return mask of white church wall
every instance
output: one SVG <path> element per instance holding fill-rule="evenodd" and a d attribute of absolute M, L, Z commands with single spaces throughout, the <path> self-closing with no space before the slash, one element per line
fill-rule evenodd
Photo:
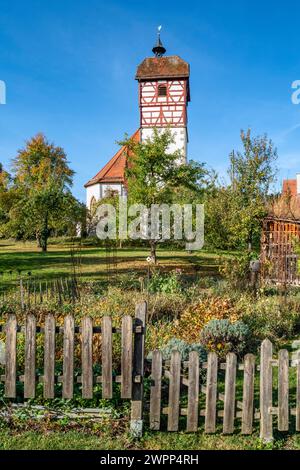
<path fill-rule="evenodd" d="M 97 201 L 98 201 L 104 197 L 105 197 L 106 193 L 110 191 L 116 191 L 121 195 L 125 195 L 126 192 L 124 186 L 121 184 L 115 183 L 109 184 L 101 183 L 97 183 L 97 184 L 90 186 L 89 185 L 86 189 L 86 194 L 87 198 L 86 203 L 89 210 L 91 206 L 91 202 L 93 198 Z"/>
<path fill-rule="evenodd" d="M 86 189 L 86 200 L 87 208 L 90 209 L 92 199 L 93 199 L 94 197 L 97 202 L 100 198 L 100 184 L 94 184 L 96 185 L 88 186 Z"/>
<path fill-rule="evenodd" d="M 101 186 L 101 197 L 105 197 L 106 193 L 110 191 L 118 191 L 119 194 L 122 195 L 123 185 L 121 184 L 106 184 L 102 183 Z"/>
<path fill-rule="evenodd" d="M 174 143 L 173 143 L 169 146 L 168 151 L 171 153 L 177 151 L 175 150 L 180 150 L 186 162 L 187 158 L 187 132 L 186 128 L 170 128 L 170 130 L 174 139 Z M 153 129 L 151 128 L 142 128 L 141 131 L 141 139 L 144 140 L 148 138 L 152 139 L 153 133 Z M 159 133 L 160 132 L 164 132 L 167 128 L 158 128 Z"/>

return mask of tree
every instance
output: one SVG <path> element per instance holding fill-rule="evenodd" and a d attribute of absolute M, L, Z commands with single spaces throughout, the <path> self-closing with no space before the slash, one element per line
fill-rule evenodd
<path fill-rule="evenodd" d="M 208 198 L 206 206 L 207 236 L 215 247 L 245 250 L 250 253 L 253 249 L 259 250 L 262 222 L 267 214 L 271 187 L 275 180 L 276 170 L 274 163 L 277 158 L 277 152 L 271 140 L 265 135 L 252 138 L 250 129 L 246 132 L 241 131 L 242 151 L 233 151 L 230 155 L 230 166 L 228 172 L 230 179 L 229 185 L 219 185 Z"/>
<path fill-rule="evenodd" d="M 0 162 L 0 237 L 1 235 L 4 224 L 9 220 L 10 192 L 9 190 L 10 186 L 11 178 L 8 172 L 5 171 L 2 164 Z"/>
<path fill-rule="evenodd" d="M 71 194 L 70 189 L 72 183 L 74 172 L 69 168 L 66 155 L 63 149 L 49 142 L 43 134 L 38 134 L 26 143 L 25 148 L 18 151 L 17 157 L 13 161 L 13 184 L 11 190 L 14 195 L 15 200 L 9 212 L 9 221 L 6 225 L 6 232 L 18 238 L 25 239 L 35 236 L 42 251 L 47 251 L 47 245 L 50 232 L 64 222 L 68 216 L 79 203 Z"/>
<path fill-rule="evenodd" d="M 155 127 L 153 130 L 153 138 L 138 142 L 127 139 L 119 145 L 125 145 L 128 150 L 128 163 L 126 171 L 126 175 L 128 192 L 128 199 L 130 204 L 140 203 L 149 208 L 154 204 L 158 205 L 165 204 L 172 204 L 183 200 L 183 195 L 189 198 L 184 201 L 191 203 L 194 197 L 202 192 L 208 173 L 203 165 L 195 162 L 184 163 L 179 149 L 172 153 L 168 150 L 173 142 L 173 138 L 169 128 L 160 133 Z M 156 261 L 156 254 L 157 240 L 150 239 L 151 255 L 155 263 Z"/>
<path fill-rule="evenodd" d="M 248 252 L 252 251 L 252 248 L 259 245 L 262 222 L 268 211 L 267 207 L 271 186 L 275 182 L 276 170 L 273 165 L 277 158 L 277 151 L 272 141 L 268 139 L 267 135 L 255 137 L 251 137 L 251 132 L 249 128 L 247 132 L 241 131 L 241 138 L 243 146 L 243 152 L 233 152 L 230 156 L 230 167 L 229 172 L 231 180 L 231 190 L 237 202 L 239 209 L 233 218 L 233 223 L 236 234 L 241 239 L 243 244 L 247 246 Z"/>

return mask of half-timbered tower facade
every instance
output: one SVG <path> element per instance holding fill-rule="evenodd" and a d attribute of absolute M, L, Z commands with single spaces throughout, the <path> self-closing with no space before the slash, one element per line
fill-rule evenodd
<path fill-rule="evenodd" d="M 174 142 L 170 151 L 176 150 L 180 150 L 184 160 L 187 160 L 187 145 L 188 141 L 187 120 L 187 107 L 190 99 L 189 78 L 189 64 L 178 56 L 163 56 L 165 50 L 158 38 L 158 43 L 153 49 L 155 56 L 150 58 L 146 58 L 138 67 L 136 76 L 139 86 L 139 98 L 141 139 L 151 138 L 154 128 L 161 130 L 168 128 L 172 131 Z"/>

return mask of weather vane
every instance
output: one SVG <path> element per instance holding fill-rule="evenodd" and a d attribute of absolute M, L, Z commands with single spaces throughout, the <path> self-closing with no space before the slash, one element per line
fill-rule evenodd
<path fill-rule="evenodd" d="M 156 57 L 162 57 L 166 51 L 166 50 L 162 44 L 160 37 L 160 33 L 162 28 L 162 24 L 157 27 L 157 42 L 153 49 L 152 50 Z"/>

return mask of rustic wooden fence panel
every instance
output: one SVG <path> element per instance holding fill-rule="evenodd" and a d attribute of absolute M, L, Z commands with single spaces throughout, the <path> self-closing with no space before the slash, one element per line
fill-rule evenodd
<path fill-rule="evenodd" d="M 148 406 L 146 400 L 150 398 L 149 417 L 150 429 L 157 432 L 165 425 L 161 415 L 167 415 L 167 431 L 177 432 L 185 422 L 186 432 L 195 432 L 203 425 L 205 433 L 214 433 L 220 429 L 225 434 L 231 434 L 240 428 L 242 434 L 251 434 L 259 421 L 261 438 L 267 441 L 272 440 L 275 427 L 281 432 L 287 432 L 291 427 L 291 420 L 295 418 L 296 431 L 300 431 L 300 350 L 292 361 L 286 349 L 274 354 L 272 343 L 267 339 L 261 343 L 260 358 L 248 353 L 241 362 L 234 353 L 228 353 L 225 362 L 220 361 L 215 353 L 208 353 L 207 362 L 201 362 L 197 352 L 191 352 L 187 361 L 183 361 L 178 351 L 172 352 L 170 361 L 164 361 L 160 350 L 153 351 L 151 362 L 145 360 L 145 339 L 147 306 L 144 301 L 136 307 L 135 318 L 124 315 L 120 329 L 114 328 L 110 317 L 106 316 L 101 320 L 101 326 L 95 326 L 91 318 L 85 316 L 77 326 L 73 316 L 69 315 L 65 317 L 63 326 L 57 326 L 53 315 L 47 315 L 43 326 L 37 326 L 35 316 L 27 314 L 24 325 L 17 325 L 16 315 L 9 314 L 5 325 L 0 326 L 0 332 L 5 334 L 5 362 L 4 373 L 0 378 L 4 385 L 5 398 L 16 399 L 17 383 L 24 382 L 24 399 L 35 398 L 37 382 L 43 382 L 43 394 L 47 400 L 55 397 L 56 384 L 61 383 L 62 398 L 73 399 L 76 382 L 82 385 L 82 398 L 93 399 L 94 383 L 102 384 L 102 398 L 113 398 L 113 382 L 120 383 L 121 398 L 131 399 L 131 432 L 136 436 L 140 436 L 143 428 L 143 415 Z M 38 335 L 44 335 L 44 370 L 39 376 L 36 368 L 37 342 Z M 102 358 L 100 375 L 95 375 L 94 367 L 99 361 L 93 355 L 94 339 L 96 335 L 101 335 Z M 120 375 L 113 368 L 113 333 L 121 335 L 114 339 L 121 342 Z M 17 339 L 20 332 L 25 337 L 24 369 L 20 370 L 17 363 Z M 62 373 L 55 373 L 56 353 L 61 344 L 63 350 Z M 144 391 L 145 364 L 148 376 L 151 380 L 150 397 Z M 81 356 L 77 354 L 75 367 L 75 351 L 80 342 Z"/>
<path fill-rule="evenodd" d="M 226 358 L 226 362 L 219 362 L 216 353 L 209 353 L 207 363 L 200 363 L 197 352 L 190 353 L 188 362 L 180 362 L 180 353 L 173 351 L 170 361 L 162 361 L 161 351 L 154 351 L 152 358 L 152 371 L 151 376 L 152 382 L 150 398 L 150 428 L 155 431 L 162 429 L 161 414 L 167 414 L 168 418 L 167 430 L 172 431 L 179 431 L 180 416 L 186 417 L 186 431 L 191 432 L 197 431 L 202 424 L 202 416 L 204 420 L 204 433 L 215 433 L 218 429 L 223 428 L 223 434 L 231 434 L 240 429 L 242 434 L 252 434 L 255 422 L 259 422 L 260 436 L 264 441 L 272 441 L 275 427 L 282 432 L 289 431 L 291 423 L 291 416 L 296 416 L 296 430 L 299 431 L 300 375 L 300 350 L 297 354 L 297 359 L 290 360 L 288 351 L 280 350 L 274 359 L 272 343 L 268 340 L 264 340 L 261 346 L 260 362 L 253 354 L 247 354 L 240 364 L 235 354 L 229 353 Z M 167 406 L 162 403 L 162 380 L 163 376 L 167 382 L 168 391 L 168 402 Z M 296 395 L 291 400 L 291 390 L 290 375 L 293 369 L 296 383 Z M 242 390 L 240 385 L 241 402 L 237 396 L 237 372 L 242 370 Z M 255 382 L 259 381 L 259 397 L 255 397 Z M 205 403 L 200 404 L 201 395 L 205 395 Z M 187 399 L 187 409 L 180 404 Z M 274 369 L 278 369 L 276 386 Z M 293 407 L 293 401 L 296 401 L 296 408 Z M 275 406 L 276 396 L 277 389 L 277 406 Z M 220 391 L 224 386 L 225 392 Z"/>
<path fill-rule="evenodd" d="M 82 386 L 82 397 L 86 399 L 93 399 L 93 384 L 98 383 L 102 384 L 102 397 L 108 399 L 113 397 L 113 381 L 121 383 L 121 397 L 125 399 L 132 399 L 132 421 L 140 434 L 142 429 L 143 409 L 144 348 L 147 308 L 146 302 L 137 305 L 135 319 L 129 316 L 123 317 L 121 329 L 112 327 L 111 317 L 105 316 L 102 320 L 101 327 L 93 325 L 93 320 L 89 317 L 83 317 L 80 327 L 75 324 L 74 316 L 70 315 L 65 317 L 63 326 L 56 326 L 55 317 L 50 314 L 46 315 L 44 325 L 40 326 L 36 324 L 36 318 L 30 314 L 26 316 L 25 325 L 17 325 L 16 315 L 10 314 L 5 325 L 0 325 L 0 332 L 5 333 L 5 359 L 4 374 L 0 378 L 5 383 L 4 392 L 6 398 L 16 399 L 16 386 L 18 382 L 24 383 L 24 399 L 35 398 L 37 382 L 43 382 L 43 392 L 44 398 L 49 399 L 55 398 L 55 383 L 62 383 L 62 397 L 71 400 L 74 396 L 74 385 L 80 382 Z M 114 375 L 113 370 L 112 337 L 114 333 L 121 334 L 121 354 L 120 375 Z M 101 335 L 102 351 L 101 376 L 94 375 L 94 369 L 93 352 L 93 339 L 96 335 Z M 38 377 L 36 366 L 36 359 L 37 335 L 43 335 L 44 352 L 43 371 Z M 17 362 L 17 337 L 19 333 L 25 335 L 24 374 L 19 369 Z M 59 341 L 56 341 L 57 335 L 63 335 L 62 375 L 55 375 L 56 355 Z M 75 347 L 79 340 L 81 348 L 81 375 L 75 376 Z"/>

